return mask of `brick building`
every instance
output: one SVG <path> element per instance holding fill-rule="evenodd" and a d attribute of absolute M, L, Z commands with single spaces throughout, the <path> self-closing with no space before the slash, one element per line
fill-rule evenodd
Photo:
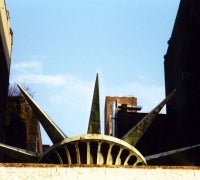
<path fill-rule="evenodd" d="M 132 106 L 137 106 L 137 99 L 134 97 L 120 97 L 116 96 L 112 97 L 111 96 L 107 96 L 105 102 L 105 123 L 104 121 L 105 129 L 105 134 L 108 135 L 113 135 L 114 118 L 113 111 L 117 111 L 118 107 L 118 106 L 125 105 Z"/>

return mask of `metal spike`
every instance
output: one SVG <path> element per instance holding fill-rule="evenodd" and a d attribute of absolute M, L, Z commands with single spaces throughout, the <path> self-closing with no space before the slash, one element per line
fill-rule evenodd
<path fill-rule="evenodd" d="M 135 146 L 135 145 L 140 139 L 146 131 L 150 126 L 154 120 L 156 116 L 167 102 L 169 101 L 174 94 L 176 90 L 174 90 L 159 104 L 149 113 L 140 121 L 131 129 L 122 137 L 122 141 L 123 140 L 132 145 Z"/>
<path fill-rule="evenodd" d="M 200 144 L 195 145 L 182 148 L 172 150 L 156 154 L 150 155 L 145 157 L 146 161 L 151 161 L 149 160 L 157 159 L 161 157 L 164 157 L 172 155 L 183 152 L 189 150 L 196 148 L 199 148 L 200 146 Z"/>
<path fill-rule="evenodd" d="M 100 119 L 100 113 L 99 96 L 99 88 L 98 79 L 98 75 L 97 73 L 96 79 L 94 91 L 92 104 L 91 109 L 90 117 L 89 122 L 87 134 L 101 134 Z"/>
<path fill-rule="evenodd" d="M 49 137 L 54 144 L 59 142 L 67 137 L 51 119 L 36 103 L 22 87 L 18 84 L 17 84 L 21 92 L 27 101 L 38 118 L 38 119 L 42 125 Z"/>
<path fill-rule="evenodd" d="M 40 156 L 37 153 L 29 151 L 19 148 L 18 148 L 8 145 L 1 143 L 0 144 L 0 152 L 1 152 L 15 159 L 21 160 L 19 161 L 26 163 L 24 162 L 32 163 L 30 162 L 34 163 L 38 162 Z"/>

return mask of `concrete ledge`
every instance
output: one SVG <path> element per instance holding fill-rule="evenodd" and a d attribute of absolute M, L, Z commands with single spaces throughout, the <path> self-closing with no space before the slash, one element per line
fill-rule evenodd
<path fill-rule="evenodd" d="M 0 180 L 17 179 L 44 179 L 42 180 L 49 179 L 79 179 L 83 180 L 84 179 L 107 180 L 115 179 L 116 180 L 121 179 L 132 180 L 137 179 L 141 180 L 145 179 L 161 180 L 159 179 L 166 180 L 170 180 L 174 179 L 179 180 L 200 179 L 200 167 L 188 166 L 178 166 L 166 167 L 150 166 L 130 167 L 126 166 L 126 167 L 102 166 L 86 166 L 88 165 L 82 166 L 51 165 L 43 164 L 0 164 Z"/>

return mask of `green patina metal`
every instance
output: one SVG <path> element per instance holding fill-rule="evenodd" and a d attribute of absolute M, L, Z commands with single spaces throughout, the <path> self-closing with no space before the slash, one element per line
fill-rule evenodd
<path fill-rule="evenodd" d="M 100 119 L 100 113 L 99 96 L 99 89 L 98 74 L 97 74 L 95 83 L 95 87 L 94 90 L 92 103 L 90 116 L 88 128 L 87 134 L 101 134 Z"/>
<path fill-rule="evenodd" d="M 122 141 L 123 140 L 134 146 L 135 146 L 138 141 L 139 141 L 146 131 L 148 129 L 155 119 L 156 115 L 160 112 L 164 105 L 169 101 L 176 91 L 177 90 L 174 90 L 159 104 L 148 114 L 141 120 L 131 129 L 122 137 Z"/>
<path fill-rule="evenodd" d="M 38 118 L 43 127 L 47 133 L 50 139 L 51 139 L 53 143 L 57 143 L 67 137 L 53 121 L 36 103 L 28 93 L 18 84 L 18 86 L 20 90 L 24 97 L 27 101 Z"/>
<path fill-rule="evenodd" d="M 98 74 L 97 73 L 90 115 L 87 134 L 73 137 L 67 137 L 46 113 L 41 109 L 27 92 L 19 85 L 18 86 L 24 97 L 27 101 L 36 115 L 38 119 L 52 141 L 53 143 L 52 147 L 48 150 L 42 154 L 38 154 L 34 152 L 27 152 L 27 150 L 17 148 L 0 143 L 0 151 L 8 155 L 18 159 L 23 162 L 38 163 L 68 164 L 83 164 L 90 165 L 94 164 L 99 165 L 115 165 L 120 166 L 129 165 L 134 166 L 141 165 L 145 165 L 146 161 L 142 154 L 137 150 L 134 146 L 139 140 L 152 123 L 155 118 L 156 114 L 158 114 L 164 105 L 168 102 L 175 92 L 175 90 L 168 96 L 145 117 L 137 124 L 121 139 L 101 134 L 100 119 L 99 91 Z"/>

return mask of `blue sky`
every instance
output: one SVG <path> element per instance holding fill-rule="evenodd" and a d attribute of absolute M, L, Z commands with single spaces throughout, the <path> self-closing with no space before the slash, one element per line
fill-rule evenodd
<path fill-rule="evenodd" d="M 19 1 L 7 0 L 6 3 L 10 16 L 10 22 L 14 36 L 13 43 L 10 82 L 22 83 L 29 87 L 34 93 L 34 98 L 43 109 L 68 136 L 71 136 L 86 133 L 89 116 L 95 78 L 97 71 L 99 74 L 100 84 L 102 133 L 103 129 L 105 96 L 135 96 L 138 100 L 138 105 L 143 107 L 142 112 L 148 112 L 155 106 L 165 97 L 164 80 L 164 61 L 163 57 L 167 50 L 167 42 L 171 35 L 180 0 L 175 0 L 171 1 L 167 0 L 60 0 L 56 1 L 50 0 L 21 0 Z M 44 143 L 50 143 L 43 131 L 43 139 Z"/>

